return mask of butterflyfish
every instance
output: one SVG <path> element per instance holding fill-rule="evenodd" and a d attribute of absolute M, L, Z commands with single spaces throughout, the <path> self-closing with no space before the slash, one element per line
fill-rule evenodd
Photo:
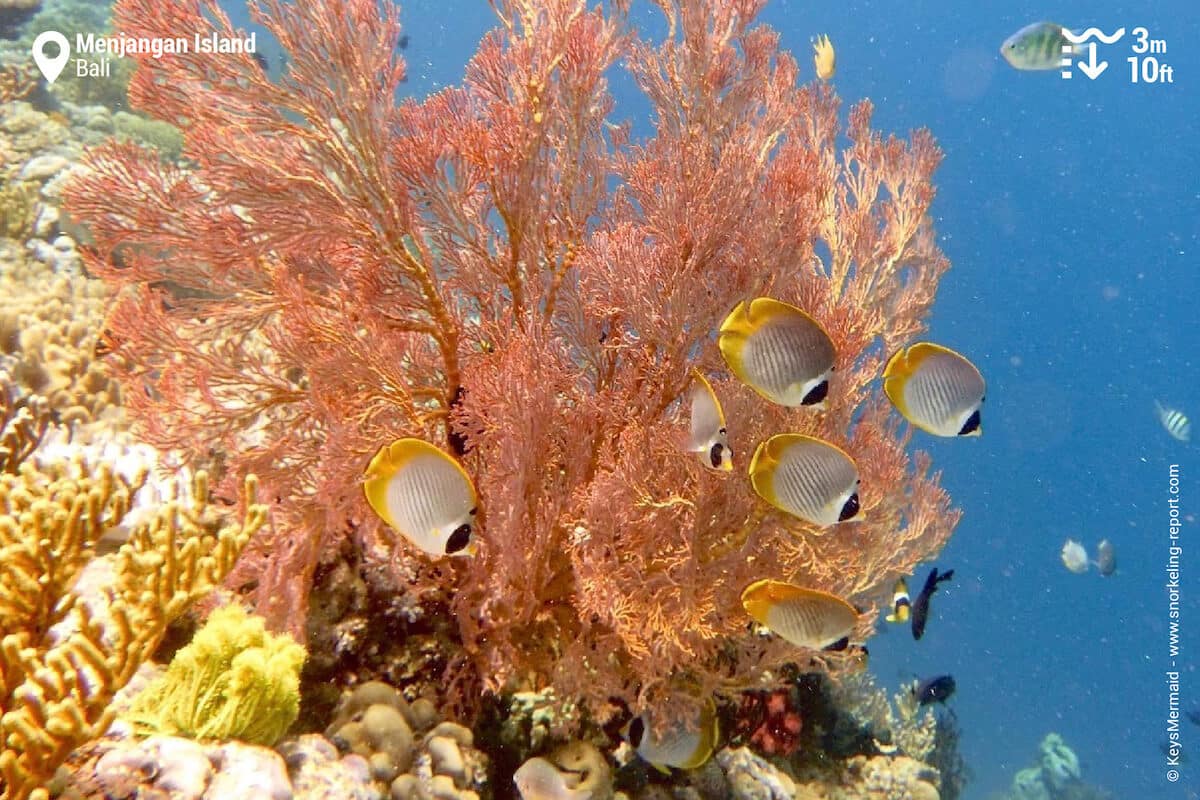
<path fill-rule="evenodd" d="M 857 518 L 862 513 L 858 491 L 859 481 L 857 469 L 852 459 L 838 447 L 817 438 L 799 434 L 779 434 L 760 444 L 752 459 L 749 470 L 752 486 L 761 497 L 776 508 L 818 526 L 827 526 Z"/>
<path fill-rule="evenodd" d="M 760 580 L 747 587 L 742 594 L 743 607 L 751 618 L 795 646 L 817 650 L 828 648 L 848 638 L 857 621 L 858 611 L 845 600 L 832 594 L 772 580 Z"/>
<path fill-rule="evenodd" d="M 937 589 L 939 584 L 952 578 L 954 573 L 952 569 L 940 574 L 935 566 L 928 574 L 922 590 L 913 605 L 911 615 L 911 630 L 914 640 L 920 640 L 924 633 L 927 622 L 931 598 Z"/>
<path fill-rule="evenodd" d="M 428 442 L 413 438 L 404 438 L 384 447 L 374 456 L 366 470 L 364 489 L 369 504 L 386 523 L 423 551 L 432 555 L 473 555 L 476 548 L 473 536 L 477 497 L 472 481 L 460 464 L 450 455 Z"/>
<path fill-rule="evenodd" d="M 1034 71 L 1059 69 L 1064 59 L 1085 52 L 1086 45 L 1071 43 L 1063 33 L 1064 27 L 1054 22 L 1038 22 L 1026 26 L 1005 40 L 1000 47 L 1001 54 L 1010 65 L 1019 70 Z"/>
<path fill-rule="evenodd" d="M 569 784 L 566 776 L 547 760 L 540 758 L 530 758 L 514 774 L 513 779 L 522 800 L 583 800 Z"/>
<path fill-rule="evenodd" d="M 986 389 L 984 380 L 978 369 L 966 358 L 953 350 L 929 342 L 919 342 L 894 354 L 886 365 L 883 376 L 885 393 L 900 413 L 915 426 L 934 435 L 946 437 L 979 435 L 982 431 L 980 413 Z"/>
<path fill-rule="evenodd" d="M 827 81 L 834 76 L 836 68 L 836 56 L 834 48 L 828 36 L 826 35 L 817 38 L 813 44 L 814 54 L 814 65 L 817 76 L 823 81 Z"/>
<path fill-rule="evenodd" d="M 659 734 L 655 733 L 653 718 L 648 714 L 644 714 L 631 721 L 628 731 L 628 740 L 640 757 L 660 771 L 665 772 L 671 767 L 682 769 L 693 769 L 702 765 L 710 758 L 716 747 L 719 736 L 719 729 L 715 703 L 710 697 L 690 708 L 690 714 L 681 718 Z"/>
<path fill-rule="evenodd" d="M 901 577 L 896 582 L 893 590 L 892 609 L 891 613 L 886 617 L 886 621 L 894 623 L 903 623 L 909 621 L 911 609 L 911 600 L 905 578 Z"/>
<path fill-rule="evenodd" d="M 513 779 L 522 800 L 598 800 L 611 796 L 612 772 L 603 754 L 591 743 L 575 740 L 559 748 L 545 758 L 538 757 L 527 760 L 514 774 Z"/>
<path fill-rule="evenodd" d="M 1190 440 L 1191 424 L 1187 416 L 1182 412 L 1176 409 L 1164 406 L 1155 400 L 1155 411 L 1160 422 L 1168 434 L 1177 440 L 1185 443 Z"/>
<path fill-rule="evenodd" d="M 1096 549 L 1096 557 L 1095 564 L 1098 570 L 1103 577 L 1109 577 L 1116 571 L 1116 563 L 1115 550 L 1112 544 L 1109 540 L 1105 539 L 1099 542 Z"/>
<path fill-rule="evenodd" d="M 693 370 L 695 380 L 691 393 L 691 426 L 688 447 L 689 451 L 699 453 L 706 466 L 716 470 L 725 471 L 732 471 L 732 452 L 729 446 L 725 419 L 720 403 L 707 379 L 697 370 Z"/>
<path fill-rule="evenodd" d="M 514 774 L 513 779 L 522 800 L 591 800 L 593 796 L 592 787 L 578 787 L 579 776 L 560 770 L 554 763 L 542 758 L 530 758 Z"/>
<path fill-rule="evenodd" d="M 835 359 L 835 350 L 832 340 L 819 323 L 801 309 L 771 298 L 760 297 L 748 302 L 740 301 L 719 327 L 718 345 L 731 370 L 741 381 L 772 402 L 789 407 L 808 406 L 822 407 L 827 394 Z"/>
<path fill-rule="evenodd" d="M 1085 548 L 1081 543 L 1067 538 L 1062 548 L 1060 556 L 1065 567 L 1072 573 L 1081 574 L 1087 571 L 1089 566 L 1089 559 Z"/>

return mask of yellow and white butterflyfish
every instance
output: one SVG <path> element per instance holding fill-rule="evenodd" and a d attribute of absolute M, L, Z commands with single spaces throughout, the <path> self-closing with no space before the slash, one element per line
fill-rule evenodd
<path fill-rule="evenodd" d="M 891 613 L 886 616 L 886 621 L 893 623 L 904 623 L 909 620 L 911 612 L 911 600 L 905 578 L 901 577 L 896 582 L 893 590 L 892 607 Z"/>
<path fill-rule="evenodd" d="M 522 800 L 591 800 L 593 794 L 590 788 L 576 787 L 581 777 L 566 772 L 547 759 L 537 757 L 525 761 L 513 776 L 514 783 Z"/>
<path fill-rule="evenodd" d="M 713 469 L 727 472 L 732 470 L 732 453 L 728 440 L 725 418 L 720 403 L 707 379 L 697 370 L 693 370 L 695 380 L 691 392 L 691 408 L 690 431 L 688 451 L 699 453 L 705 465 Z"/>
<path fill-rule="evenodd" d="M 682 717 L 660 734 L 656 734 L 652 716 L 647 713 L 634 718 L 628 727 L 628 740 L 640 757 L 660 771 L 666 772 L 668 767 L 683 769 L 693 769 L 702 765 L 710 758 L 716 747 L 719 736 L 719 728 L 715 704 L 711 697 L 697 702 L 688 715 Z"/>
<path fill-rule="evenodd" d="M 919 342 L 894 354 L 886 365 L 883 376 L 885 393 L 900 413 L 915 426 L 931 434 L 944 437 L 977 436 L 982 433 L 980 412 L 987 386 L 978 369 L 965 357 L 950 349 L 928 342 Z"/>
<path fill-rule="evenodd" d="M 369 504 L 386 523 L 423 551 L 432 555 L 474 555 L 476 548 L 474 537 L 474 519 L 477 508 L 477 496 L 472 481 L 457 460 L 436 446 L 417 438 L 404 438 L 382 448 L 372 459 L 366 471 L 364 489 Z"/>
<path fill-rule="evenodd" d="M 855 463 L 843 450 L 823 440 L 800 434 L 779 434 L 760 444 L 751 461 L 749 472 L 752 485 L 759 496 L 778 509 L 818 526 L 828 526 L 860 517 L 861 509 L 858 491 L 859 479 Z"/>
<path fill-rule="evenodd" d="M 832 340 L 820 324 L 804 311 L 792 305 L 767 297 L 760 297 L 747 302 L 740 302 L 724 320 L 719 330 L 718 344 L 728 366 L 741 381 L 772 402 L 789 407 L 808 406 L 823 407 L 835 361 L 835 349 Z"/>
<path fill-rule="evenodd" d="M 828 35 L 819 36 L 813 43 L 814 55 L 814 66 L 817 76 L 823 81 L 828 81 L 834 76 L 836 69 L 836 54 Z"/>
<path fill-rule="evenodd" d="M 820 650 L 840 642 L 851 634 L 857 622 L 858 612 L 850 603 L 833 594 L 773 580 L 760 580 L 747 587 L 742 594 L 742 604 L 749 616 L 788 642 L 798 647 Z"/>

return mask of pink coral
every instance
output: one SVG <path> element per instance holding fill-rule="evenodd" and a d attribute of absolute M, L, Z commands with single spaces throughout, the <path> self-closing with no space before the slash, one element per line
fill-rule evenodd
<path fill-rule="evenodd" d="M 184 128 L 186 166 L 163 165 L 157 154 L 119 143 L 97 148 L 69 191 L 69 211 L 91 228 L 97 243 L 87 266 L 123 290 L 108 326 L 129 405 L 152 442 L 225 467 L 228 488 L 253 471 L 276 502 L 271 525 L 237 571 L 258 580 L 257 607 L 277 628 L 301 629 L 313 570 L 322 552 L 347 535 L 390 565 L 409 592 L 451 592 L 464 651 L 447 683 L 466 699 L 485 689 L 552 684 L 603 715 L 612 696 L 638 707 L 662 704 L 677 691 L 731 690 L 797 656 L 786 643 L 751 636 L 738 597 L 747 583 L 767 576 L 836 592 L 863 606 L 882 601 L 892 580 L 941 548 L 957 519 L 925 456 L 906 456 L 908 437 L 876 388 L 885 356 L 920 332 L 945 268 L 927 216 L 940 152 L 924 130 L 903 141 L 870 129 L 871 103 L 857 104 L 840 127 L 839 102 L 828 87 L 799 83 L 800 67 L 768 27 L 753 25 L 759 0 L 660 0 L 669 33 L 655 45 L 628 28 L 623 2 L 589 10 L 580 0 L 495 0 L 500 26 L 483 39 L 462 83 L 420 101 L 395 99 L 403 71 L 395 6 L 367 0 L 265 1 L 256 12 L 290 53 L 289 75 L 273 84 L 250 56 L 141 58 L 131 86 L 131 103 Z M 430 561 L 386 529 L 367 507 L 361 489 L 362 469 L 381 444 L 415 435 L 460 451 L 480 493 L 480 554 L 471 561 Z M 736 301 L 763 294 L 800 305 L 826 326 L 838 349 L 836 378 L 824 413 L 769 406 L 725 372 L 713 331 Z M 784 429 L 821 436 L 842 447 L 859 462 L 866 520 L 825 532 L 771 510 L 747 486 L 745 465 L 757 442 Z M 712 377 L 730 423 L 736 471 L 717 476 L 678 446 L 685 415 L 678 402 L 695 367 Z M 234 32 L 215 2 L 117 0 L 115 24 L 129 36 L 158 36 L 177 30 Z M 613 116 L 606 72 L 623 58 L 653 107 L 654 135 L 634 143 Z M 815 666 L 840 667 L 840 655 L 817 654 Z"/>
<path fill-rule="evenodd" d="M 764 754 L 786 756 L 795 752 L 799 746 L 803 723 L 801 712 L 794 706 L 792 690 L 788 687 L 762 692 L 747 692 L 742 695 L 738 711 L 735 734 L 747 735 L 749 743 Z"/>

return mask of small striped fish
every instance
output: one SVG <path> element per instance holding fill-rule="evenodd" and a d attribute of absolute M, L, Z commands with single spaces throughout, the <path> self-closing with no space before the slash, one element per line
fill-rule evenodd
<path fill-rule="evenodd" d="M 1169 435 L 1178 441 L 1185 442 L 1190 441 L 1191 427 L 1190 421 L 1184 413 L 1176 409 L 1164 406 L 1155 400 L 1155 410 L 1160 422 Z"/>
<path fill-rule="evenodd" d="M 1063 58 L 1083 51 L 1084 45 L 1073 46 L 1063 35 L 1063 26 L 1052 22 L 1038 22 L 1025 27 L 1005 40 L 1000 49 L 1002 55 L 1010 65 L 1019 70 L 1052 70 L 1060 67 Z"/>

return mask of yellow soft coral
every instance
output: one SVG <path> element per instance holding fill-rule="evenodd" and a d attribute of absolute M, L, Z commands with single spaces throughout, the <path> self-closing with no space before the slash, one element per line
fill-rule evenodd
<path fill-rule="evenodd" d="M 299 710 L 299 674 L 305 658 L 305 650 L 289 636 L 267 634 L 262 618 L 249 616 L 239 605 L 230 605 L 215 611 L 190 643 L 176 654 L 166 673 L 136 697 L 129 716 L 136 724 L 153 731 L 202 739 L 235 739 L 268 746 L 274 744 L 294 722 Z"/>
<path fill-rule="evenodd" d="M 245 518 L 226 526 L 207 502 L 207 479 L 202 472 L 195 477 L 191 503 L 168 502 L 151 517 L 136 526 L 114 559 L 113 583 L 107 607 L 75 589 L 75 580 L 94 555 L 94 544 L 105 531 L 125 519 L 142 477 L 126 480 L 109 469 L 80 461 L 41 470 L 26 460 L 15 475 L 0 475 L 0 629 L 6 632 L 0 642 L 0 800 L 48 797 L 43 785 L 75 747 L 103 733 L 113 719 L 109 703 L 158 644 L 169 621 L 222 580 L 245 544 L 265 521 L 266 508 L 254 502 L 256 482 L 248 479 L 245 488 Z"/>

